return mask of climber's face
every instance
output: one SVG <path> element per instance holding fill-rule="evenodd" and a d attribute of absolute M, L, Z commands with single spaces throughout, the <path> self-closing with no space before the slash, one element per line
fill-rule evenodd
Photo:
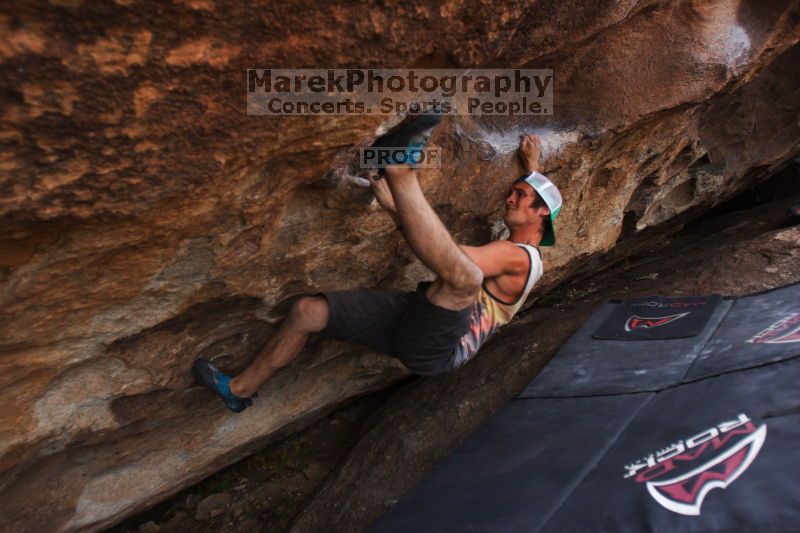
<path fill-rule="evenodd" d="M 513 226 L 532 225 L 537 227 L 542 225 L 544 217 L 549 216 L 549 210 L 543 203 L 533 188 L 528 184 L 524 182 L 516 182 L 512 186 L 508 193 L 506 200 L 504 221 L 509 228 Z"/>

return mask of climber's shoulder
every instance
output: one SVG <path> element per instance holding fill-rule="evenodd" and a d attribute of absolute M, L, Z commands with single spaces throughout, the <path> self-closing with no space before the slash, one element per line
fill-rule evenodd
<path fill-rule="evenodd" d="M 484 277 L 496 277 L 502 275 L 521 275 L 527 272 L 529 264 L 528 256 L 522 248 L 507 240 L 500 240 L 491 242 L 482 246 L 459 246 L 462 250 L 483 272 Z"/>

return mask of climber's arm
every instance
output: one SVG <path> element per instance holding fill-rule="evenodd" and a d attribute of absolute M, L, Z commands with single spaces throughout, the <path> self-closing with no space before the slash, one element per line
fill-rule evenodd
<path fill-rule="evenodd" d="M 518 274 L 528 271 L 527 255 L 522 249 L 508 241 L 497 241 L 478 247 L 459 245 L 460 249 L 480 268 L 485 278 L 498 276 L 504 274 Z M 377 172 L 367 172 L 367 177 L 370 181 L 376 200 L 391 217 L 399 229 L 401 229 L 400 222 L 392 194 L 385 179 L 379 179 Z"/>
<path fill-rule="evenodd" d="M 484 278 L 495 277 L 504 274 L 516 275 L 528 271 L 527 254 L 519 247 L 508 241 L 495 241 L 485 245 L 476 247 L 462 245 L 458 246 L 483 272 Z"/>

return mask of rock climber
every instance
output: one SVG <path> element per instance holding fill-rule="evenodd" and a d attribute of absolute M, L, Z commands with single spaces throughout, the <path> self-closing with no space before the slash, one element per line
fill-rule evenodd
<path fill-rule="evenodd" d="M 227 407 L 234 412 L 241 412 L 252 403 L 251 398 L 262 384 L 297 357 L 311 334 L 318 333 L 326 337 L 358 343 L 397 358 L 414 374 L 431 376 L 454 370 L 470 360 L 491 335 L 515 315 L 544 270 L 538 247 L 555 244 L 553 222 L 562 204 L 560 192 L 550 180 L 538 172 L 542 141 L 535 135 L 523 135 L 520 142 L 519 155 L 526 173 L 513 182 L 506 197 L 504 222 L 510 231 L 509 238 L 478 246 L 457 245 L 423 194 L 412 165 L 395 165 L 385 168 L 385 177 L 372 170 L 368 175 L 376 200 L 395 222 L 413 253 L 436 274 L 436 280 L 420 282 L 414 291 L 366 290 L 329 291 L 301 297 L 295 301 L 285 319 L 247 368 L 234 377 L 225 374 L 205 359 L 196 359 L 192 371 L 198 381 L 221 397 Z M 422 115 L 383 141 L 382 146 L 421 146 L 435 127 L 428 116 Z"/>

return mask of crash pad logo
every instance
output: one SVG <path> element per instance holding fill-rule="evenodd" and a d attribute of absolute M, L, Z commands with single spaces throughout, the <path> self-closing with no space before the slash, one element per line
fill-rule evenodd
<path fill-rule="evenodd" d="M 650 329 L 665 325 L 686 316 L 691 313 L 688 312 L 679 314 L 661 317 L 641 317 L 637 315 L 632 315 L 626 322 L 624 328 L 626 332 L 629 332 L 638 329 Z"/>
<path fill-rule="evenodd" d="M 761 343 L 778 344 L 800 342 L 800 313 L 793 313 L 773 324 L 750 339 L 745 342 L 751 343 Z"/>
<path fill-rule="evenodd" d="M 766 424 L 756 425 L 746 414 L 739 414 L 737 419 L 723 422 L 647 456 L 641 460 L 625 466 L 626 472 L 624 479 L 634 478 L 637 483 L 643 483 L 652 497 L 666 509 L 684 515 L 700 515 L 702 502 L 709 492 L 716 488 L 725 489 L 743 473 L 756 458 L 765 440 L 767 429 Z"/>

